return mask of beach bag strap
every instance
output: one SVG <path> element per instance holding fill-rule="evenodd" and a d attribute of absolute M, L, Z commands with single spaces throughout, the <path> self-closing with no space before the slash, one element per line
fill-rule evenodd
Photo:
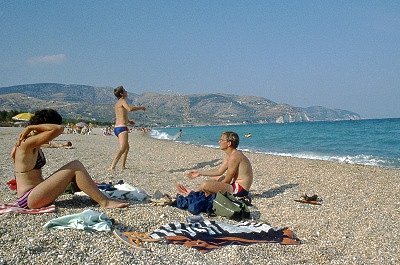
<path fill-rule="evenodd" d="M 226 217 L 230 219 L 237 220 L 241 220 L 246 218 L 250 218 L 250 212 L 246 204 L 242 201 L 241 201 L 231 194 L 226 192 L 222 193 L 218 192 L 213 202 L 213 211 L 215 215 L 220 216 Z"/>

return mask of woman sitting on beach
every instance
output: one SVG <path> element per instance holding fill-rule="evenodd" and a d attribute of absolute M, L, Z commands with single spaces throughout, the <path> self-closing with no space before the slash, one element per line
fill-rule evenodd
<path fill-rule="evenodd" d="M 77 160 L 70 162 L 62 167 L 46 179 L 43 178 L 41 168 L 45 165 L 46 161 L 40 145 L 50 142 L 63 132 L 64 127 L 60 125 L 62 122 L 62 118 L 55 110 L 49 109 L 45 109 L 36 112 L 31 120 L 29 125 L 21 132 L 15 146 L 12 150 L 11 155 L 14 161 L 15 175 L 17 185 L 18 203 L 19 207 L 32 209 L 39 208 L 50 205 L 63 193 L 65 189 L 71 182 L 75 182 L 78 187 L 87 194 L 103 208 L 124 208 L 129 204 L 107 198 L 98 188 L 81 162 Z"/>

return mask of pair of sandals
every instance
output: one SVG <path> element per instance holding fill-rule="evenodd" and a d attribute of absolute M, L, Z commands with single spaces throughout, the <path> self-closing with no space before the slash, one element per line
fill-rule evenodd
<path fill-rule="evenodd" d="M 143 241 L 144 242 L 157 242 L 161 240 L 162 239 L 154 239 L 150 237 L 147 233 L 143 232 L 139 232 L 131 231 L 123 232 L 119 230 L 115 229 L 112 233 L 120 240 L 131 247 L 136 250 L 145 250 L 143 251 L 149 250 L 149 249 L 142 246 Z"/>
<path fill-rule="evenodd" d="M 151 204 L 157 206 L 163 206 L 172 205 L 175 203 L 175 199 L 172 199 L 170 195 L 166 194 L 162 194 L 161 192 L 157 190 L 149 201 L 150 201 Z"/>
<path fill-rule="evenodd" d="M 321 205 L 322 200 L 319 196 L 315 194 L 311 196 L 309 196 L 306 194 L 303 195 L 299 198 L 301 199 L 297 199 L 294 201 L 298 202 L 312 204 L 317 205 Z"/>

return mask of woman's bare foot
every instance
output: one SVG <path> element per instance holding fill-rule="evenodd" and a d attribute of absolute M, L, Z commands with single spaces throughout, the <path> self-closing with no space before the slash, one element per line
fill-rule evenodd
<path fill-rule="evenodd" d="M 105 200 L 103 204 L 102 202 L 100 205 L 100 207 L 105 208 L 124 208 L 129 206 L 129 203 L 115 200 L 113 200 L 107 199 L 109 200 Z"/>

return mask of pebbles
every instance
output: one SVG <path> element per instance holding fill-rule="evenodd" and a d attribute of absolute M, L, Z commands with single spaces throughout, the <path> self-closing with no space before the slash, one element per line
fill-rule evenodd
<path fill-rule="evenodd" d="M 63 195 L 56 201 L 57 213 L 35 215 L 11 214 L 0 215 L 0 264 L 234 264 L 399 264 L 400 205 L 398 199 L 400 192 L 400 171 L 372 167 L 284 157 L 277 157 L 252 153 L 247 153 L 254 166 L 255 180 L 251 191 L 253 198 L 252 217 L 278 227 L 287 226 L 304 242 L 299 246 L 284 246 L 276 244 L 256 244 L 249 246 L 227 246 L 206 254 L 178 245 L 172 245 L 164 243 L 143 243 L 150 251 L 133 251 L 110 233 L 102 232 L 86 232 L 78 230 L 46 230 L 41 228 L 48 220 L 65 215 L 79 213 L 88 208 L 103 212 L 115 220 L 115 227 L 119 229 L 129 229 L 141 232 L 150 232 L 164 224 L 177 221 L 184 222 L 189 213 L 170 206 L 162 207 L 140 202 L 131 204 L 128 209 L 100 209 L 85 197 Z M 46 177 L 68 161 L 80 159 L 96 181 L 117 183 L 121 179 L 130 184 L 144 189 L 151 195 L 157 190 L 174 196 L 176 181 L 194 188 L 201 179 L 191 182 L 184 177 L 184 172 L 202 163 L 216 165 L 223 154 L 220 150 L 152 139 L 137 133 L 129 134 L 131 147 L 127 162 L 128 170 L 111 172 L 107 171 L 117 147 L 117 139 L 113 136 L 102 136 L 99 128 L 96 135 L 61 135 L 58 139 L 72 142 L 75 149 L 44 149 L 48 163 L 43 172 Z M 0 187 L 0 202 L 14 201 L 17 195 L 4 184 L 12 177 L 13 168 L 9 153 L 20 128 L 0 128 L 0 140 L 2 144 L 0 167 L 2 183 Z M 293 202 L 303 194 L 312 191 L 322 198 L 322 206 Z"/>

